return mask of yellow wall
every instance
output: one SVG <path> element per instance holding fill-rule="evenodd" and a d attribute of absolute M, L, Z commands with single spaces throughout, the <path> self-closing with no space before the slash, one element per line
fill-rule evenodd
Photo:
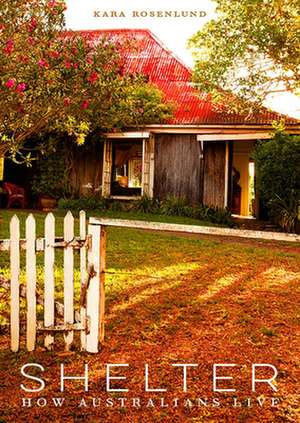
<path fill-rule="evenodd" d="M 245 216 L 249 216 L 249 166 L 250 156 L 254 146 L 254 141 L 246 141 L 243 140 L 239 141 L 233 141 L 233 165 L 240 173 L 240 179 L 239 184 L 242 188 L 241 195 L 241 215 Z"/>
<path fill-rule="evenodd" d="M 0 156 L 0 180 L 3 180 L 4 174 L 4 159 L 3 157 L 1 158 Z"/>

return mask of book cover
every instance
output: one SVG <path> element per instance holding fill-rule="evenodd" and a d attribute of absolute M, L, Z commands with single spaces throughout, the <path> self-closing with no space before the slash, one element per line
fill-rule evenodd
<path fill-rule="evenodd" d="M 295 1 L 194 1 L 179 2 L 135 1 L 2 1 L 0 21 L 0 106 L 0 422 L 284 422 L 299 422 L 300 211 L 299 4 Z"/>

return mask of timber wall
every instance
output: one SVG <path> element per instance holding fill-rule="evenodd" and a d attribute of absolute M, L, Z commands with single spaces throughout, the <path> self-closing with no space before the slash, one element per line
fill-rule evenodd
<path fill-rule="evenodd" d="M 103 163 L 103 142 L 96 142 L 86 148 L 85 146 L 79 147 L 74 146 L 70 152 L 69 158 L 70 166 L 70 181 L 73 192 L 75 195 L 90 196 L 101 196 L 102 175 Z"/>
<path fill-rule="evenodd" d="M 212 206 L 224 207 L 225 181 L 225 160 L 226 146 L 225 142 L 206 142 L 204 149 L 204 173 L 203 198 L 203 202 L 205 205 Z"/>
<path fill-rule="evenodd" d="M 199 202 L 201 198 L 201 187 L 200 144 L 196 139 L 196 135 L 182 134 L 175 135 L 173 134 L 160 134 L 155 136 L 155 157 L 154 161 L 155 165 L 154 176 L 154 196 L 160 199 L 164 198 L 168 195 L 187 198 L 189 202 L 194 203 Z"/>

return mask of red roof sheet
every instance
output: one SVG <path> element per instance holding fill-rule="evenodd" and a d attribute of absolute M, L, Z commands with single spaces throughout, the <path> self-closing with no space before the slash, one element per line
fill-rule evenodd
<path fill-rule="evenodd" d="M 170 123 L 182 125 L 207 124 L 271 124 L 272 121 L 280 119 L 282 115 L 266 110 L 250 117 L 246 117 L 241 115 L 217 111 L 211 102 L 207 94 L 201 93 L 192 86 L 191 81 L 192 72 L 189 68 L 157 39 L 149 30 L 143 29 L 113 29 L 109 30 L 79 31 L 80 33 L 96 39 L 102 36 L 108 36 L 112 41 L 121 43 L 130 40 L 134 40 L 134 49 L 125 49 L 124 56 L 124 65 L 125 71 L 132 73 L 142 73 L 148 76 L 150 82 L 156 85 L 165 95 L 166 100 L 174 102 L 177 104 L 174 117 Z M 299 125 L 299 121 L 294 119 L 285 117 L 288 125 Z"/>

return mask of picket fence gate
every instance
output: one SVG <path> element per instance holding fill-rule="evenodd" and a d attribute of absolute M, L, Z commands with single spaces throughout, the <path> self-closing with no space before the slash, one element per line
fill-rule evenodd
<path fill-rule="evenodd" d="M 36 221 L 32 214 L 26 218 L 25 239 L 20 239 L 20 222 L 17 216 L 13 216 L 10 222 L 10 239 L 0 241 L 0 250 L 10 250 L 11 290 L 10 318 L 11 340 L 11 351 L 18 352 L 20 344 L 20 249 L 26 249 L 26 305 L 27 309 L 26 338 L 26 347 L 28 351 L 32 351 L 36 348 L 37 333 L 44 333 L 44 346 L 49 350 L 53 349 L 55 341 L 55 333 L 62 332 L 64 336 L 65 349 L 69 351 L 72 345 L 75 331 L 80 331 L 80 338 L 81 350 L 93 353 L 98 352 L 98 344 L 104 340 L 104 325 L 105 293 L 104 289 L 105 277 L 106 236 L 104 227 L 89 224 L 86 231 L 86 215 L 84 211 L 79 213 L 80 231 L 79 237 L 74 236 L 74 217 L 69 210 L 64 219 L 64 235 L 62 239 L 55 236 L 55 216 L 51 213 L 47 214 L 44 224 L 44 238 L 36 238 Z M 55 285 L 55 249 L 63 249 L 63 290 L 64 298 L 63 311 L 64 323 L 59 325 L 55 324 L 56 320 Z M 44 321 L 37 321 L 37 281 L 36 254 L 40 251 L 44 251 L 44 280 L 43 301 Z M 74 251 L 79 251 L 80 257 L 80 310 L 75 320 L 74 303 Z"/>

